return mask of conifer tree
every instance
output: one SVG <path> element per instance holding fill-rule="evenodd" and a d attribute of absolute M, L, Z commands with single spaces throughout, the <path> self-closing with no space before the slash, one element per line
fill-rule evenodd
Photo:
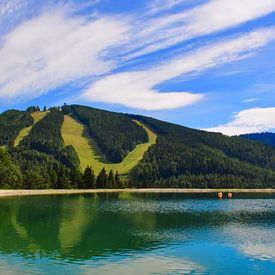
<path fill-rule="evenodd" d="M 91 167 L 92 166 L 87 166 L 84 172 L 82 182 L 82 188 L 88 189 L 92 189 L 96 188 L 96 185 L 94 172 Z"/>
<path fill-rule="evenodd" d="M 116 172 L 114 180 L 114 183 L 116 188 L 120 188 L 120 178 L 117 170 Z"/>
<path fill-rule="evenodd" d="M 65 167 L 62 165 L 60 165 L 57 176 L 56 188 L 58 189 L 62 189 L 65 188 L 63 189 L 71 188 L 71 182 Z"/>
<path fill-rule="evenodd" d="M 114 174 L 112 170 L 111 169 L 108 175 L 107 184 L 107 188 L 114 188 L 115 186 L 115 178 Z"/>
<path fill-rule="evenodd" d="M 102 169 L 97 177 L 96 183 L 96 187 L 99 188 L 106 188 L 108 177 L 107 173 L 105 168 L 102 168 Z"/>

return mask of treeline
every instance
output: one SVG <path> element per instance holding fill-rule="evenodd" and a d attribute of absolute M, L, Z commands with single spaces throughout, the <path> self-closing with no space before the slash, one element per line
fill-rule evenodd
<path fill-rule="evenodd" d="M 32 150 L 21 152 L 19 154 L 13 153 L 12 157 L 7 150 L 0 149 L 0 188 L 3 189 L 63 189 L 78 188 L 82 189 L 105 188 L 123 188 L 127 187 L 127 183 L 120 179 L 118 172 L 114 173 L 112 170 L 106 171 L 104 167 L 99 174 L 95 175 L 91 167 L 88 166 L 83 173 L 76 169 L 69 168 L 55 160 L 53 156 L 42 153 Z"/>
<path fill-rule="evenodd" d="M 39 112 L 41 111 L 39 106 L 31 106 L 27 108 L 26 111 L 26 112 L 30 113 Z"/>
<path fill-rule="evenodd" d="M 19 133 L 23 128 L 31 126 L 34 122 L 34 121 L 31 115 L 27 112 L 15 110 L 8 110 L 10 111 L 3 112 L 0 116 L 0 146 L 6 145 L 11 146 L 13 145 L 15 140 Z"/>
<path fill-rule="evenodd" d="M 122 114 L 100 110 L 88 107 L 76 105 L 67 106 L 65 105 L 62 110 L 67 113 L 70 112 L 80 120 L 84 124 L 88 126 L 89 136 L 95 140 L 102 153 L 106 156 L 106 160 L 115 163 L 121 162 L 126 155 L 135 148 L 137 144 L 148 142 L 148 137 L 146 132 L 143 128 L 132 121 L 129 117 Z"/>
<path fill-rule="evenodd" d="M 22 140 L 17 148 L 13 149 L 16 151 L 34 150 L 48 154 L 53 155 L 55 159 L 59 161 L 66 166 L 70 168 L 78 168 L 80 163 L 79 159 L 75 150 L 72 146 L 65 146 L 61 133 L 61 128 L 64 120 L 64 116 L 62 112 L 57 108 L 51 108 L 49 113 L 41 120 L 34 125 L 29 135 Z"/>
<path fill-rule="evenodd" d="M 147 188 L 145 187 L 156 188 L 198 188 L 202 189 L 207 188 L 213 189 L 224 188 L 236 188 L 241 189 L 246 188 L 244 189 L 259 188 L 275 188 L 274 179 L 274 174 L 272 178 L 273 183 L 263 182 L 259 177 L 249 180 L 245 177 L 227 174 L 228 175 L 214 174 L 201 174 L 197 175 L 187 174 L 185 175 L 173 176 L 167 179 L 163 179 L 163 178 L 153 181 L 149 186 L 145 185 L 141 186 L 142 185 L 132 185 L 135 187 L 140 187 Z"/>
<path fill-rule="evenodd" d="M 31 106 L 27 108 L 26 111 L 27 112 L 32 113 L 36 112 L 40 112 L 41 110 L 39 106 Z M 45 105 L 43 108 L 43 112 L 46 112 L 47 111 L 47 107 Z M 56 107 L 60 109 L 62 107 Z"/>
<path fill-rule="evenodd" d="M 91 166 L 87 166 L 83 174 L 82 180 L 81 180 L 79 188 L 85 189 L 106 188 L 111 188 L 109 189 L 116 188 L 123 188 L 128 187 L 126 181 L 121 181 L 118 172 L 114 173 L 111 169 L 108 173 L 104 167 L 97 176 L 97 178 L 94 173 Z"/>
<path fill-rule="evenodd" d="M 246 188 L 275 187 L 275 152 L 274 148 L 254 142 L 244 140 L 238 137 L 229 138 L 220 134 L 209 133 L 159 121 L 151 118 L 139 116 L 130 116 L 133 118 L 140 120 L 149 126 L 158 134 L 157 143 L 151 147 L 137 167 L 133 169 L 130 175 L 131 185 L 137 187 L 168 187 L 191 188 L 213 188 L 217 187 Z"/>

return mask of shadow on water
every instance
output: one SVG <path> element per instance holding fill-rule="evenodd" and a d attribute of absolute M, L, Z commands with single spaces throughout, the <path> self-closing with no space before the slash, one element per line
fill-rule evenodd
<path fill-rule="evenodd" d="M 231 200 L 225 199 L 221 201 L 215 198 L 215 194 L 211 195 L 203 194 L 198 195 L 174 194 L 148 194 L 118 193 L 101 193 L 103 194 L 84 195 L 44 196 L 8 198 L 0 198 L 0 253 L 5 254 L 17 253 L 24 257 L 29 258 L 40 256 L 46 256 L 53 259 L 65 259 L 69 261 L 76 261 L 89 259 L 93 257 L 100 257 L 115 253 L 151 249 L 163 246 L 172 242 L 177 238 L 185 238 L 183 232 L 198 230 L 211 227 L 216 228 L 235 223 L 247 226 L 254 223 L 274 224 L 275 218 L 274 208 L 261 208 L 265 198 L 273 198 L 268 194 L 257 194 L 257 199 L 250 194 L 244 194 L 235 196 L 246 198 L 246 200 L 235 199 Z"/>

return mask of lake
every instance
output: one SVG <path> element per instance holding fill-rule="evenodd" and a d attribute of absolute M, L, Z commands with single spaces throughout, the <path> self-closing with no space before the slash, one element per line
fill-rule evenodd
<path fill-rule="evenodd" d="M 275 194 L 235 194 L 233 199 L 217 199 L 216 195 L 202 194 L 166 194 L 104 193 L 103 194 L 77 195 L 39 196 L 0 198 L 0 274 L 157 274 L 275 274 Z"/>

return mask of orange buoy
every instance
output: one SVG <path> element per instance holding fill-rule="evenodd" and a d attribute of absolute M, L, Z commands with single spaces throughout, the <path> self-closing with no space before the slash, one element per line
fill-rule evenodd
<path fill-rule="evenodd" d="M 223 197 L 223 193 L 221 192 L 218 193 L 218 198 L 222 199 L 221 198 Z"/>
<path fill-rule="evenodd" d="M 228 193 L 228 198 L 230 198 L 231 199 L 233 195 L 231 194 L 233 193 Z"/>

